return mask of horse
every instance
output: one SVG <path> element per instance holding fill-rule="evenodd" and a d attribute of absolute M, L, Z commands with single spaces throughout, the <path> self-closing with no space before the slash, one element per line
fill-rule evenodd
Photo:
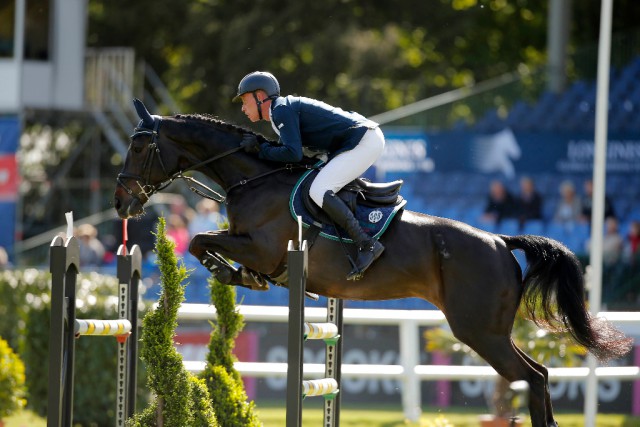
<path fill-rule="evenodd" d="M 556 426 L 549 392 L 547 368 L 517 348 L 510 337 L 517 310 L 551 331 L 566 330 L 580 344 L 602 361 L 623 356 L 630 351 L 633 341 L 604 319 L 590 315 L 586 307 L 583 270 L 576 256 L 561 243 L 545 237 L 532 235 L 506 236 L 480 230 L 462 222 L 403 209 L 398 213 L 380 238 L 387 249 L 359 281 L 347 281 L 346 276 L 351 267 L 344 257 L 340 242 L 320 237 L 310 249 L 307 289 L 320 295 L 351 300 L 383 300 L 416 297 L 429 301 L 442 311 L 455 337 L 470 347 L 509 382 L 525 380 L 529 386 L 529 412 L 533 427 Z M 256 274 L 272 277 L 286 269 L 287 242 L 297 240 L 298 226 L 287 208 L 293 187 L 306 169 L 262 160 L 254 154 L 244 152 L 239 146 L 244 134 L 251 131 L 262 143 L 268 139 L 245 128 L 207 116 L 197 115 L 152 116 L 141 101 L 133 100 L 140 120 L 133 134 L 123 168 L 117 179 L 113 205 L 122 219 L 141 215 L 150 196 L 176 179 L 192 179 L 185 172 L 196 168 L 225 190 L 229 229 L 198 234 L 191 240 L 189 252 L 201 261 L 212 254 L 232 260 L 244 266 L 233 272 L 232 284 L 255 284 Z M 528 266 L 523 273 L 512 251 L 524 250 Z"/>

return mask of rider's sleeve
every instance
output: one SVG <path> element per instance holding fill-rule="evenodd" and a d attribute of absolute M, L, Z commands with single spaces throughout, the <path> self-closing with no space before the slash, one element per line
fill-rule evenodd
<path fill-rule="evenodd" d="M 271 117 L 273 126 L 277 129 L 280 137 L 279 145 L 275 146 L 267 144 L 262 144 L 259 157 L 264 159 L 283 162 L 297 162 L 301 161 L 303 157 L 301 136 L 298 112 L 292 108 L 282 105 L 273 109 Z"/>

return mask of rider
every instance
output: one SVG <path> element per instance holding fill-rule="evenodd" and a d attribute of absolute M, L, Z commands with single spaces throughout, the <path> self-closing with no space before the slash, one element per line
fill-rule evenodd
<path fill-rule="evenodd" d="M 358 246 L 358 254 L 354 268 L 346 278 L 350 280 L 358 280 L 364 272 L 384 251 L 384 246 L 363 231 L 350 209 L 336 194 L 344 186 L 364 173 L 382 153 L 385 143 L 384 136 L 378 124 L 354 112 L 348 112 L 319 101 L 303 97 L 291 96 L 281 97 L 279 82 L 271 73 L 258 71 L 246 75 L 239 83 L 237 94 L 233 101 L 242 100 L 242 110 L 253 123 L 262 120 L 271 122 L 272 129 L 279 135 L 279 145 L 259 143 L 254 135 L 246 133 L 241 144 L 247 152 L 257 153 L 260 158 L 279 162 L 300 162 L 303 157 L 303 148 L 326 152 L 328 160 L 310 186 L 310 197 L 333 221 L 344 229 Z"/>

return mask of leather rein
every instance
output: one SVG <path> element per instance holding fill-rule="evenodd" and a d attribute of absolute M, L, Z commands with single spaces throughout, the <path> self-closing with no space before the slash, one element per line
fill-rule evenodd
<path fill-rule="evenodd" d="M 187 182 L 190 190 L 202 197 L 221 203 L 226 203 L 226 197 L 215 191 L 193 177 L 184 175 L 185 172 L 199 169 L 203 166 L 244 149 L 239 146 L 223 152 L 208 159 L 188 167 L 173 174 L 168 173 L 164 164 L 158 143 L 158 131 L 161 123 L 160 119 L 156 118 L 153 130 L 145 128 L 136 127 L 130 137 L 132 141 L 135 137 L 146 135 L 152 137 L 142 169 L 142 175 L 137 175 L 124 172 L 119 173 L 117 177 L 117 183 L 123 187 L 128 194 L 142 202 L 139 197 L 141 193 L 148 200 L 154 194 L 166 188 L 176 179 L 181 179 Z M 234 189 L 256 180 L 284 170 L 291 171 L 298 168 L 310 169 L 314 166 L 294 164 L 288 164 L 284 166 L 268 171 L 249 178 L 243 179 L 225 189 L 227 195 Z M 166 178 L 157 184 L 150 183 L 151 167 L 156 157 Z M 134 179 L 140 190 L 137 194 L 125 183 L 125 179 Z"/>

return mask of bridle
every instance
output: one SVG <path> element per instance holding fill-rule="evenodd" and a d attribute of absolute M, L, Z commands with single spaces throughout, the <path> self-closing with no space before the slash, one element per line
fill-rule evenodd
<path fill-rule="evenodd" d="M 151 196 L 169 186 L 175 179 L 181 179 L 187 182 L 191 191 L 203 197 L 222 203 L 226 202 L 227 198 L 196 179 L 192 177 L 184 175 L 185 172 L 196 170 L 207 164 L 242 150 L 244 148 L 240 146 L 231 149 L 172 174 L 168 173 L 163 160 L 158 143 L 158 133 L 162 120 L 155 116 L 153 130 L 139 126 L 134 129 L 134 133 L 130 136 L 130 140 L 143 135 L 150 136 L 151 140 L 142 168 L 141 176 L 124 172 L 119 173 L 117 177 L 117 183 L 132 197 L 136 199 L 142 204 L 149 200 Z M 227 195 L 234 189 L 261 178 L 284 170 L 303 169 L 310 169 L 316 167 L 299 164 L 288 164 L 282 167 L 265 172 L 252 177 L 243 179 L 225 189 Z M 150 183 L 151 167 L 156 157 L 165 176 L 161 182 L 154 184 Z M 140 189 L 138 193 L 134 192 L 125 182 L 125 180 L 134 180 Z M 144 195 L 145 201 L 140 200 L 140 195 Z"/>
<path fill-rule="evenodd" d="M 145 135 L 151 137 L 146 156 L 142 168 L 141 176 L 124 172 L 119 173 L 117 177 L 117 183 L 124 188 L 129 195 L 137 199 L 143 204 L 139 196 L 142 195 L 146 198 L 145 203 L 154 194 L 161 191 L 167 187 L 176 179 L 181 179 L 189 183 L 190 190 L 201 196 L 221 203 L 225 201 L 225 197 L 196 179 L 192 177 L 184 175 L 185 172 L 198 169 L 203 166 L 214 161 L 244 149 L 241 146 L 233 148 L 215 156 L 172 174 L 168 173 L 163 160 L 158 143 L 158 133 L 162 120 L 155 117 L 153 130 L 142 127 L 138 127 L 134 128 L 134 132 L 130 137 L 131 140 L 139 136 Z M 165 177 L 161 182 L 154 184 L 150 183 L 151 173 L 151 168 L 155 158 L 157 158 Z M 129 179 L 134 180 L 140 189 L 138 193 L 134 192 L 124 181 Z M 196 186 L 205 190 L 208 194 L 196 187 Z"/>

